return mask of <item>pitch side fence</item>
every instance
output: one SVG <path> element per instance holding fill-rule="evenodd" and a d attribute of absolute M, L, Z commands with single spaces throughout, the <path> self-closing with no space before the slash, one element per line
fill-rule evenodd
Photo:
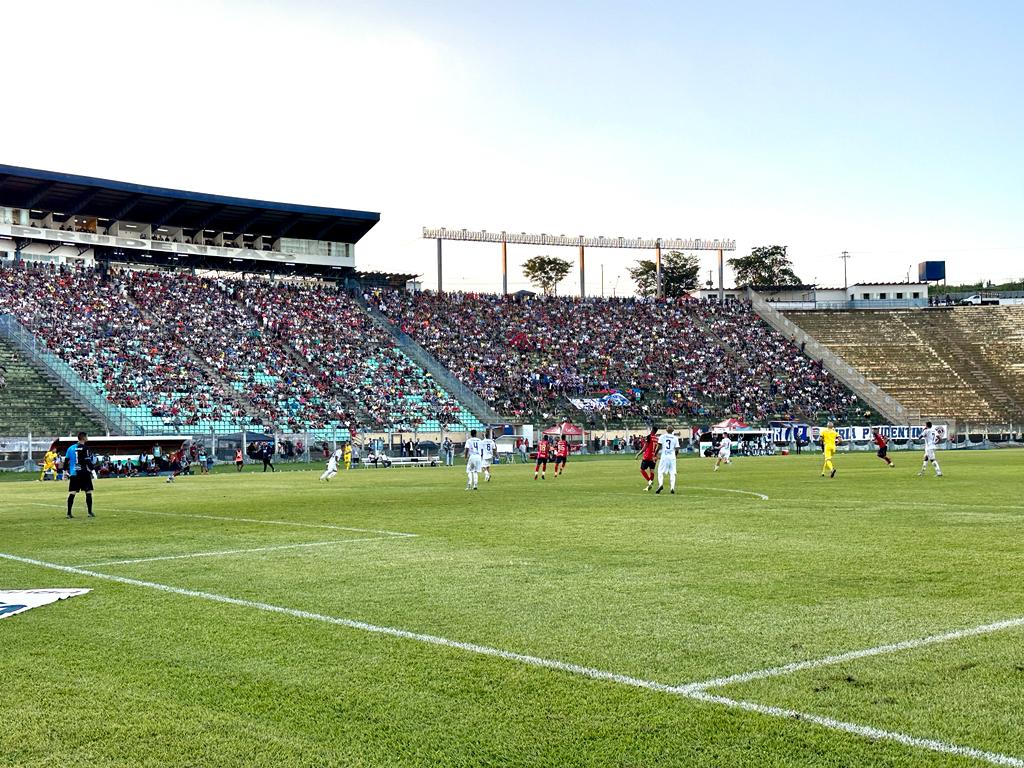
<path fill-rule="evenodd" d="M 234 464 L 236 450 L 241 449 L 246 465 L 263 463 L 258 456 L 250 455 L 249 448 L 269 442 L 274 448 L 274 463 L 321 462 L 346 440 L 340 436 L 326 439 L 311 433 L 281 433 L 269 435 L 255 432 L 246 432 L 233 435 L 192 435 L 192 441 L 213 457 L 216 464 Z M 1024 448 L 1024 424 L 1003 425 L 966 425 L 939 446 L 946 450 L 970 450 Z M 0 436 L 0 470 L 17 471 L 39 471 L 38 465 L 57 436 L 28 434 Z M 411 453 L 395 436 L 381 435 L 361 435 L 353 446 L 354 463 L 372 450 L 396 458 L 407 456 L 438 456 L 439 448 L 434 441 L 414 441 Z M 627 440 L 609 441 L 598 440 L 596 444 L 588 443 L 586 453 L 631 455 L 632 450 Z M 820 453 L 820 447 L 814 444 L 802 445 L 798 451 L 795 442 L 775 442 L 775 454 L 785 449 L 793 453 Z M 894 440 L 890 440 L 890 449 L 896 451 L 919 451 L 923 449 L 923 441 L 919 439 Z M 849 441 L 840 449 L 848 451 L 875 451 L 872 441 Z M 698 444 L 684 441 L 683 451 L 697 452 Z M 455 442 L 456 456 L 461 455 L 461 442 Z M 159 436 L 153 438 L 153 446 L 160 445 Z"/>

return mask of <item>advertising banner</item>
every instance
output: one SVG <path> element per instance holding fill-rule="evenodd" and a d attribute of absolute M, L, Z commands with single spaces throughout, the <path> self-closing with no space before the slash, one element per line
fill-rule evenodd
<path fill-rule="evenodd" d="M 889 440 L 903 441 L 910 440 L 920 440 L 924 429 L 923 425 L 877 425 L 873 426 L 840 426 L 835 428 L 843 443 L 872 441 L 872 429 L 877 428 L 883 436 Z M 810 425 L 794 422 L 782 422 L 774 421 L 769 424 L 772 440 L 778 443 L 787 442 L 817 442 L 824 426 Z M 948 433 L 946 424 L 937 424 L 940 434 L 946 437 Z"/>
<path fill-rule="evenodd" d="M 629 407 L 632 403 L 628 397 L 619 392 L 613 392 L 601 397 L 575 398 L 569 398 L 570 403 L 579 410 L 588 411 L 598 411 L 603 410 L 609 407 Z"/>
<path fill-rule="evenodd" d="M 9 617 L 29 610 L 61 600 L 88 593 L 91 589 L 35 589 L 31 590 L 0 590 L 0 619 Z"/>

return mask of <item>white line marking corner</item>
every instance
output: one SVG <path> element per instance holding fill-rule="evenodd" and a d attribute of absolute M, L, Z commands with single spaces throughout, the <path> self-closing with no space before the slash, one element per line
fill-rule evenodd
<path fill-rule="evenodd" d="M 394 628 L 221 595 L 97 572 L 75 567 L 61 565 L 0 552 L 1 559 L 154 590 L 304 619 L 318 621 L 373 633 L 451 648 L 590 678 L 677 696 L 686 699 L 769 716 L 804 722 L 870 739 L 883 740 L 934 752 L 970 758 L 996 765 L 1024 768 L 1024 760 L 1011 756 L 838 720 L 809 713 L 718 696 L 694 685 L 673 686 L 566 662 L 507 651 L 492 647 Z"/>

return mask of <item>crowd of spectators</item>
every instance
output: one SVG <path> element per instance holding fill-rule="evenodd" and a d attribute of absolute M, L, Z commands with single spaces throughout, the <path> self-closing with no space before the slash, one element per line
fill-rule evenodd
<path fill-rule="evenodd" d="M 724 304 L 688 299 L 649 300 L 636 298 L 590 299 L 533 296 L 513 297 L 475 293 L 390 292 L 377 290 L 365 297 L 449 368 L 462 381 L 503 414 L 516 418 L 549 420 L 561 414 L 577 413 L 567 400 L 617 392 L 627 397 L 629 405 L 607 407 L 599 415 L 610 422 L 662 418 L 690 421 L 732 416 L 756 423 L 775 418 L 811 419 L 822 413 L 845 417 L 857 400 L 817 363 L 760 319 L 745 302 Z"/>
<path fill-rule="evenodd" d="M 342 393 L 359 403 L 372 429 L 389 426 L 416 430 L 431 421 L 443 426 L 460 423 L 468 416 L 462 406 L 396 347 L 394 339 L 374 322 L 350 296 L 331 286 L 310 284 L 274 285 L 265 281 L 251 280 L 235 285 L 236 297 L 261 324 L 300 355 L 307 368 L 319 372 L 323 391 Z"/>
<path fill-rule="evenodd" d="M 269 430 L 297 433 L 332 425 L 353 431 L 465 424 L 467 411 L 403 353 L 352 297 L 331 286 L 305 281 L 272 281 L 258 277 L 198 277 L 186 273 L 112 269 L 101 274 L 79 268 L 23 265 L 0 269 L 0 314 L 9 312 L 114 404 L 127 408 L 147 408 L 167 426 L 185 430 L 200 423 L 245 421 Z M 754 423 L 777 418 L 812 419 L 824 414 L 843 419 L 856 407 L 856 399 L 815 361 L 758 317 L 746 303 L 622 298 L 505 297 L 487 294 L 374 291 L 364 296 L 500 413 L 513 418 L 548 420 L 567 413 L 583 419 L 705 421 L 729 415 Z M 599 410 L 581 414 L 568 399 L 594 401 L 612 392 L 624 397 Z"/>
<path fill-rule="evenodd" d="M 759 383 L 763 389 L 751 395 L 747 392 L 742 393 L 743 402 L 737 402 L 735 412 L 746 420 L 764 421 L 785 416 L 810 417 L 822 412 L 838 417 L 856 406 L 856 398 L 815 360 L 805 355 L 802 348 L 776 331 L 752 311 L 749 303 L 734 301 L 721 304 L 714 302 L 703 303 L 704 322 L 715 336 L 723 342 L 746 369 L 746 377 Z"/>
<path fill-rule="evenodd" d="M 312 373 L 290 355 L 275 330 L 236 299 L 246 282 L 239 279 L 201 278 L 186 274 L 137 271 L 128 274 L 129 295 L 135 304 L 146 309 L 168 331 L 176 346 L 187 349 L 231 388 L 233 399 L 243 401 L 255 424 L 272 430 L 301 431 L 310 423 L 320 426 L 332 423 L 347 425 L 353 421 L 351 406 L 332 397 Z"/>
<path fill-rule="evenodd" d="M 416 429 L 432 423 L 458 424 L 469 414 L 396 347 L 393 339 L 373 322 L 352 298 L 332 287 L 307 282 L 277 283 L 257 277 L 198 277 L 186 273 L 112 269 L 102 273 L 87 269 L 25 264 L 0 269 L 0 314 L 10 313 L 114 404 L 124 408 L 146 408 L 168 427 L 185 431 L 202 423 L 229 423 L 293 433 L 329 427 L 356 430 Z"/>
<path fill-rule="evenodd" d="M 167 426 L 188 427 L 201 421 L 241 416 L 241 411 L 234 407 L 222 385 L 199 371 L 184 348 L 176 343 L 170 329 L 150 322 L 128 298 L 128 276 L 112 270 L 103 278 L 89 270 L 24 265 L 0 270 L 0 314 L 11 313 L 47 347 L 68 363 L 80 377 L 97 388 L 115 405 L 125 408 L 146 407 Z"/>

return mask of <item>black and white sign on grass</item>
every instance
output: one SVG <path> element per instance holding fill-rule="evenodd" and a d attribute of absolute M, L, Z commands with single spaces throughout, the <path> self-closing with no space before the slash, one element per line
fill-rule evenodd
<path fill-rule="evenodd" d="M 91 589 L 33 589 L 29 590 L 0 590 L 0 619 L 9 617 L 32 609 L 72 597 L 88 593 Z"/>

